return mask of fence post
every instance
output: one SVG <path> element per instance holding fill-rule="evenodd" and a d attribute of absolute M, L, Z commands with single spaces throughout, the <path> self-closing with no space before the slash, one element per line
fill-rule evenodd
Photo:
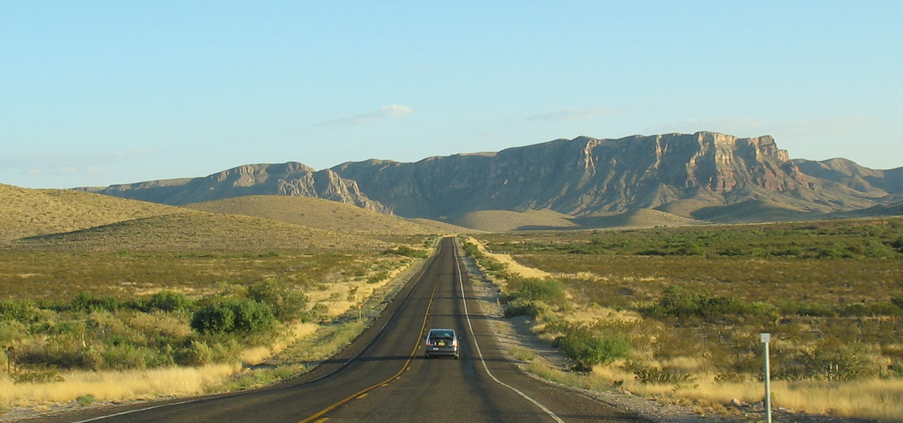
<path fill-rule="evenodd" d="M 764 367 L 764 373 L 765 393 L 764 406 L 766 414 L 766 423 L 772 423 L 771 391 L 770 382 L 770 362 L 769 353 L 770 333 L 761 333 L 761 341 L 763 345 Z"/>

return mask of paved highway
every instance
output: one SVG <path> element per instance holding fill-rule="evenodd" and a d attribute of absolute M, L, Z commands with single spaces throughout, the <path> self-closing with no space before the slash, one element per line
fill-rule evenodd
<path fill-rule="evenodd" d="M 485 316 L 481 314 L 461 266 L 453 237 L 442 240 L 438 252 L 414 277 L 370 328 L 342 353 L 300 378 L 270 387 L 246 392 L 83 413 L 46 419 L 53 422 L 248 422 L 301 423 L 318 422 L 645 422 L 641 418 L 627 414 L 574 391 L 551 386 L 526 376 L 504 358 L 491 333 Z M 422 335 L 431 327 L 454 328 L 461 339 L 460 358 L 423 358 Z"/>

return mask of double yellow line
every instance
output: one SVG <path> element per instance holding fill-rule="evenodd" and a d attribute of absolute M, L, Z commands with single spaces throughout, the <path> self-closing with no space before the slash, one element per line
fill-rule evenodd
<path fill-rule="evenodd" d="M 397 379 L 407 370 L 419 347 L 420 339 L 419 335 L 414 347 L 404 365 L 399 372 L 385 380 L 360 391 L 344 399 L 333 404 L 298 423 L 325 422 L 326 418 L 315 420 L 354 399 L 363 398 L 372 390 L 378 387 L 386 385 L 392 381 Z M 424 332 L 429 318 L 431 309 L 439 284 L 437 281 L 431 295 L 421 328 L 420 335 Z"/>

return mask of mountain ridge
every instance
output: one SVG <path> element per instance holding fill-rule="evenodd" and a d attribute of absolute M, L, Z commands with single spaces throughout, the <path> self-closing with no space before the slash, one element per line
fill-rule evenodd
<path fill-rule="evenodd" d="M 743 212 L 745 205 L 762 211 L 763 220 L 772 215 L 782 220 L 811 217 L 820 218 L 903 202 L 903 168 L 876 171 L 841 158 L 818 162 L 791 158 L 788 151 L 780 149 L 772 136 L 742 138 L 713 132 L 699 132 L 692 134 L 637 135 L 615 139 L 600 139 L 584 136 L 489 152 L 430 157 L 411 163 L 375 159 L 343 163 L 318 172 L 300 163 L 245 165 L 202 178 L 144 182 L 84 190 L 167 204 L 184 204 L 247 195 L 284 195 L 317 197 L 343 202 L 383 213 L 451 222 L 472 212 L 499 210 L 521 213 L 531 210 L 549 210 L 576 218 L 605 214 L 618 214 L 640 209 L 677 210 L 683 219 L 724 221 L 757 221 L 756 213 Z M 881 211 L 896 210 L 887 206 Z"/>

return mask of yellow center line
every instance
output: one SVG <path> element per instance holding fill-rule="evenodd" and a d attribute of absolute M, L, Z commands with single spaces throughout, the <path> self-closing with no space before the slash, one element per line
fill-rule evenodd
<path fill-rule="evenodd" d="M 360 391 L 338 402 L 299 422 L 300 423 L 309 423 L 342 405 L 356 398 L 363 398 L 367 393 L 376 388 L 381 386 L 385 386 L 393 380 L 397 379 L 407 370 L 419 347 L 420 339 L 418 334 L 418 338 L 413 349 L 401 370 L 391 377 L 385 380 Z M 431 295 L 421 328 L 420 334 L 424 333 L 430 313 L 432 304 L 439 284 L 437 282 Z M 316 420 L 316 423 L 328 420 L 325 418 L 320 420 Z"/>

